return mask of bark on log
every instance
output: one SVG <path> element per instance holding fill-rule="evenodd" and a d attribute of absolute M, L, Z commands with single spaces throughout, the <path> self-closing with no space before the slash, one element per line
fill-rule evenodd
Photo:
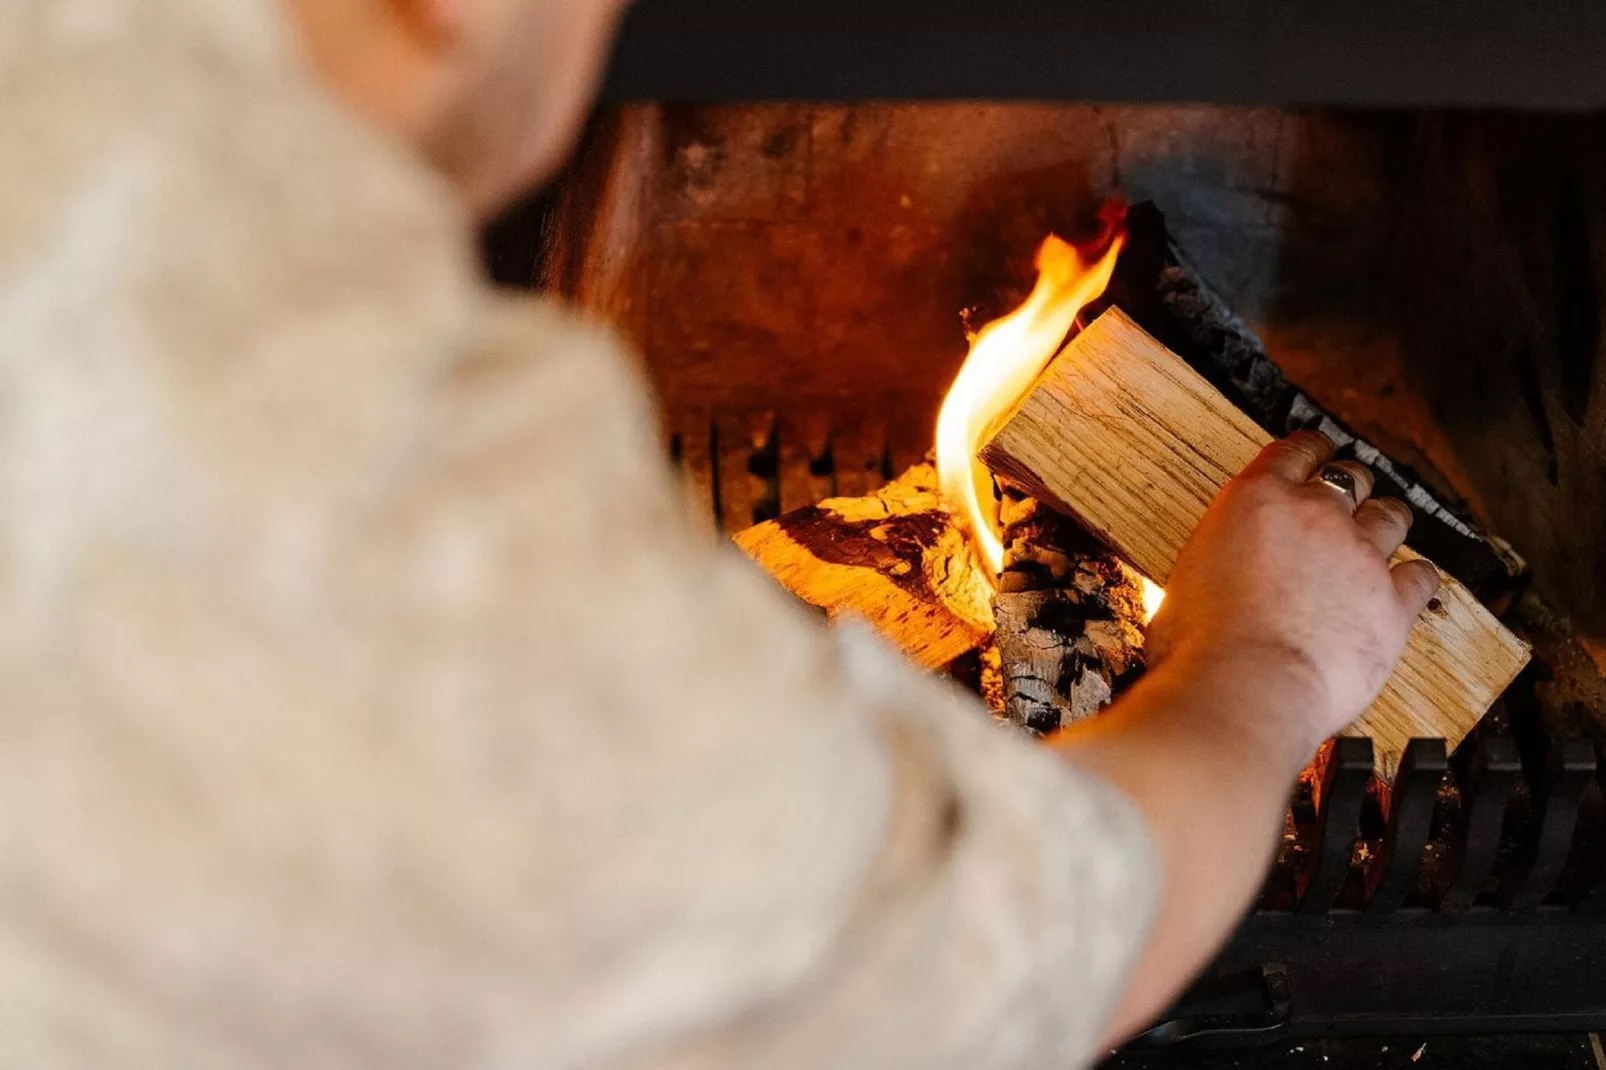
<path fill-rule="evenodd" d="M 1367 464 L 1378 475 L 1379 493 L 1398 497 L 1410 503 L 1416 518 L 1412 534 L 1413 545 L 1486 602 L 1504 606 L 1514 601 L 1528 581 L 1527 565 L 1507 544 L 1486 534 L 1465 511 L 1451 506 L 1413 471 L 1363 439 L 1287 380 L 1248 325 L 1203 281 L 1169 233 L 1163 216 L 1152 203 L 1139 203 L 1129 209 L 1127 241 L 1105 296 L 1089 310 L 1089 320 L 1108 307 L 1120 307 L 1140 326 L 1186 362 L 1271 435 L 1282 436 L 1305 426 L 1320 429 L 1341 446 L 1341 453 Z"/>
<path fill-rule="evenodd" d="M 1058 356 L 981 455 L 992 471 L 1078 519 L 1147 576 L 1163 585 L 1182 546 L 1218 489 L 1255 456 L 1272 437 L 1122 312 L 1113 308 L 1089 326 Z M 1412 632 L 1405 655 L 1380 696 L 1351 731 L 1374 739 L 1381 772 L 1389 778 L 1410 737 L 1443 736 L 1453 747 L 1470 730 L 1528 660 L 1528 646 L 1497 622 L 1463 585 L 1447 576 L 1438 596 Z M 1395 560 L 1420 556 L 1402 548 Z"/>
<path fill-rule="evenodd" d="M 860 616 L 917 663 L 935 670 L 976 647 L 992 632 L 991 587 L 964 534 L 941 505 L 934 467 L 920 463 L 872 496 L 828 499 L 743 531 L 734 537 L 735 543 L 798 598 L 836 618 L 845 615 Z"/>
<path fill-rule="evenodd" d="M 1143 599 L 1137 576 L 1110 551 L 1069 518 L 1051 510 L 1011 487 L 1004 487 L 1000 511 L 1005 547 L 1004 568 L 993 604 L 1001 668 L 1004 714 L 1012 723 L 1045 735 L 1100 711 L 1143 669 Z"/>

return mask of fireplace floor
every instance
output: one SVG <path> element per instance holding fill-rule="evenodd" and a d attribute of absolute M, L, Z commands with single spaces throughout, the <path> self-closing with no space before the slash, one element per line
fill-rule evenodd
<path fill-rule="evenodd" d="M 1531 1034 L 1517 1035 L 1356 1038 L 1295 1041 L 1242 1050 L 1201 1051 L 1154 1053 L 1125 1053 L 1105 1061 L 1100 1070 L 1169 1070 L 1182 1064 L 1192 1070 L 1429 1070 L 1434 1067 L 1472 1070 L 1606 1070 L 1598 1034 Z"/>

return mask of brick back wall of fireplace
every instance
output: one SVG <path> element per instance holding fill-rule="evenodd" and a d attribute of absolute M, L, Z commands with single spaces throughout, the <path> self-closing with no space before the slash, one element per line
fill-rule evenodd
<path fill-rule="evenodd" d="M 1589 195 L 1599 175 L 1598 128 L 1588 121 L 1200 106 L 915 103 L 838 105 L 630 105 L 600 113 L 548 214 L 542 280 L 621 328 L 640 348 L 664 402 L 676 448 L 728 529 L 829 491 L 861 493 L 929 448 L 936 409 L 967 348 L 960 310 L 999 314 L 1029 286 L 1032 250 L 1046 232 L 1075 233 L 1110 194 L 1157 202 L 1194 265 L 1259 332 L 1284 369 L 1327 407 L 1469 503 L 1534 561 L 1541 585 L 1596 634 L 1606 636 L 1606 433 L 1597 314 L 1606 247 Z M 1553 210 L 1559 182 L 1571 190 L 1570 208 Z"/>

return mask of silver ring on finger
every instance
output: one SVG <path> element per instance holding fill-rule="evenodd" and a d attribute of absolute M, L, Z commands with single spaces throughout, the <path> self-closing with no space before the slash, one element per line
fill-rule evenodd
<path fill-rule="evenodd" d="M 1354 474 L 1342 466 L 1335 464 L 1326 464 L 1318 472 L 1316 478 L 1317 483 L 1332 490 L 1346 499 L 1348 506 L 1352 512 L 1358 508 L 1361 500 L 1360 487 Z"/>

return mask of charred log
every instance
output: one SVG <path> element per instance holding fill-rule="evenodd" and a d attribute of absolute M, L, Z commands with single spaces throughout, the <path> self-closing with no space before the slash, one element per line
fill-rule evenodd
<path fill-rule="evenodd" d="M 745 530 L 734 537 L 736 544 L 794 595 L 834 617 L 849 615 L 864 619 L 912 659 L 928 668 L 941 668 L 981 644 L 992 629 L 988 584 L 965 535 L 942 505 L 932 464 L 917 464 L 872 496 L 830 498 Z"/>
<path fill-rule="evenodd" d="M 1000 509 L 1006 557 L 993 605 L 1001 673 L 1003 714 L 1013 723 L 1044 735 L 1093 714 L 1105 707 L 1143 668 L 1143 601 L 1138 578 L 1123 562 L 1074 521 L 1005 486 Z"/>

